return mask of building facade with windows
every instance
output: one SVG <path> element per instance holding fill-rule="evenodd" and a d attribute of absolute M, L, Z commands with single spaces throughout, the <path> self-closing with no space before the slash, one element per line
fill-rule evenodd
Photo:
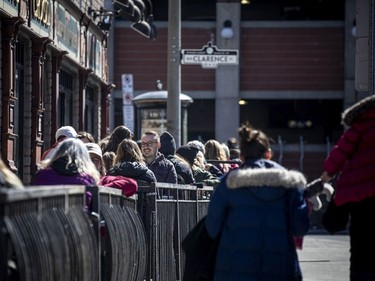
<path fill-rule="evenodd" d="M 253 0 L 247 5 L 238 0 L 215 0 L 207 1 L 181 0 L 181 49 L 200 49 L 210 41 L 220 49 L 239 50 L 239 65 L 222 65 L 215 69 L 205 69 L 198 65 L 181 65 L 181 92 L 193 98 L 194 102 L 188 106 L 188 140 L 197 139 L 204 141 L 214 138 L 224 143 L 230 137 L 236 137 L 238 125 L 247 122 L 265 131 L 274 141 L 275 158 L 288 167 L 302 170 L 312 179 L 320 174 L 323 161 L 332 145 L 343 131 L 340 120 L 343 109 L 369 93 L 356 90 L 354 78 L 356 37 L 354 33 L 357 9 L 357 0 L 335 1 L 319 1 L 311 0 L 299 1 Z M 158 31 L 156 40 L 149 40 L 131 31 L 127 21 L 116 20 L 111 39 L 110 76 L 116 85 L 121 85 L 121 74 L 133 74 L 134 96 L 155 90 L 155 81 L 160 80 L 167 86 L 168 60 L 168 39 L 171 23 L 168 19 L 168 0 L 153 0 L 154 18 Z M 117 87 L 113 93 L 113 107 L 111 118 L 111 126 L 123 124 L 122 97 L 121 87 Z M 225 23 L 229 21 L 233 30 L 233 37 L 225 38 L 220 35 Z"/>
<path fill-rule="evenodd" d="M 44 151 L 55 143 L 55 132 L 60 126 L 71 125 L 78 131 L 88 131 L 99 140 L 108 133 L 108 97 L 112 87 L 108 79 L 107 44 L 108 33 L 99 28 L 88 11 L 94 9 L 99 9 L 103 5 L 102 1 L 86 1 L 66 0 L 62 1 L 42 0 L 17 1 L 13 0 L 0 0 L 0 32 L 1 48 L 0 57 L 1 73 L 0 80 L 1 90 L 0 94 L 1 102 L 1 156 L 3 161 L 23 180 L 24 184 L 29 184 Z"/>

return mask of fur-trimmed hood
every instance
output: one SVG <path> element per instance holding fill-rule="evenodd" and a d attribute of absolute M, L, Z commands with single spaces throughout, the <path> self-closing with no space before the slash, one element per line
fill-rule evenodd
<path fill-rule="evenodd" d="M 282 169 L 270 168 L 271 169 L 262 168 L 258 169 L 246 168 L 244 169 L 238 169 L 234 170 L 227 175 L 226 183 L 229 189 L 234 189 L 244 187 L 258 187 L 263 186 L 291 188 L 306 188 L 306 179 L 303 174 L 297 171 L 290 171 Z"/>
<path fill-rule="evenodd" d="M 374 108 L 375 106 L 375 95 L 371 95 L 371 96 L 365 98 L 361 100 L 345 110 L 342 114 L 342 123 L 347 126 L 350 127 L 356 120 L 359 117 L 366 111 L 370 108 Z"/>

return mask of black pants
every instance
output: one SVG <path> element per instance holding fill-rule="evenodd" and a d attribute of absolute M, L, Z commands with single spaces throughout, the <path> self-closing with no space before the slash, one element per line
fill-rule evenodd
<path fill-rule="evenodd" d="M 374 197 L 355 203 L 350 203 L 349 208 L 351 218 L 350 227 L 350 246 L 351 256 L 350 260 L 351 264 L 350 271 L 351 272 L 350 279 L 352 281 L 375 281 L 375 197 Z"/>
<path fill-rule="evenodd" d="M 357 272 L 351 272 L 350 275 L 350 280 L 353 281 L 375 281 L 375 275 L 373 273 Z"/>

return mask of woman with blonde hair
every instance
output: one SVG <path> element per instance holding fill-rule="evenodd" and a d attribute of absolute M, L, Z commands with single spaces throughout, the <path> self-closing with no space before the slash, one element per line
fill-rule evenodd
<path fill-rule="evenodd" d="M 90 157 L 88 150 L 85 145 L 81 140 L 73 138 L 68 138 L 63 141 L 56 147 L 56 151 L 51 159 L 48 159 L 41 162 L 40 167 L 33 180 L 31 185 L 48 185 L 71 184 L 92 185 L 96 185 L 100 179 L 100 175 Z"/>
<path fill-rule="evenodd" d="M 3 161 L 4 160 L 0 159 L 0 187 L 5 187 L 9 188 L 22 189 L 24 188 L 23 184 L 19 178 L 9 169 Z"/>
<path fill-rule="evenodd" d="M 229 164 L 225 163 L 224 162 L 229 160 L 227 159 L 226 153 L 224 149 L 221 144 L 217 141 L 213 139 L 209 140 L 205 143 L 205 155 L 206 161 L 213 160 L 218 162 L 216 163 L 211 163 L 215 166 L 225 175 L 226 174 L 230 171 L 231 167 Z M 221 164 L 220 161 L 223 161 Z"/>

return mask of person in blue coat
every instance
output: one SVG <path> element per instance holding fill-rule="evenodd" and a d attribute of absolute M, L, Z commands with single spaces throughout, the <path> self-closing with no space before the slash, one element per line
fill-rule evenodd
<path fill-rule="evenodd" d="M 281 281 L 302 280 L 302 275 L 295 246 L 293 242 L 293 236 L 302 236 L 306 234 L 309 228 L 309 219 L 308 206 L 304 194 L 306 180 L 303 174 L 297 171 L 289 171 L 270 159 L 271 155 L 270 143 L 267 137 L 263 132 L 254 129 L 247 125 L 243 125 L 239 130 L 241 158 L 243 165 L 238 169 L 232 171 L 224 177 L 216 189 L 210 202 L 205 222 L 208 234 L 213 239 L 220 237 L 215 265 L 214 280 L 219 281 Z"/>

